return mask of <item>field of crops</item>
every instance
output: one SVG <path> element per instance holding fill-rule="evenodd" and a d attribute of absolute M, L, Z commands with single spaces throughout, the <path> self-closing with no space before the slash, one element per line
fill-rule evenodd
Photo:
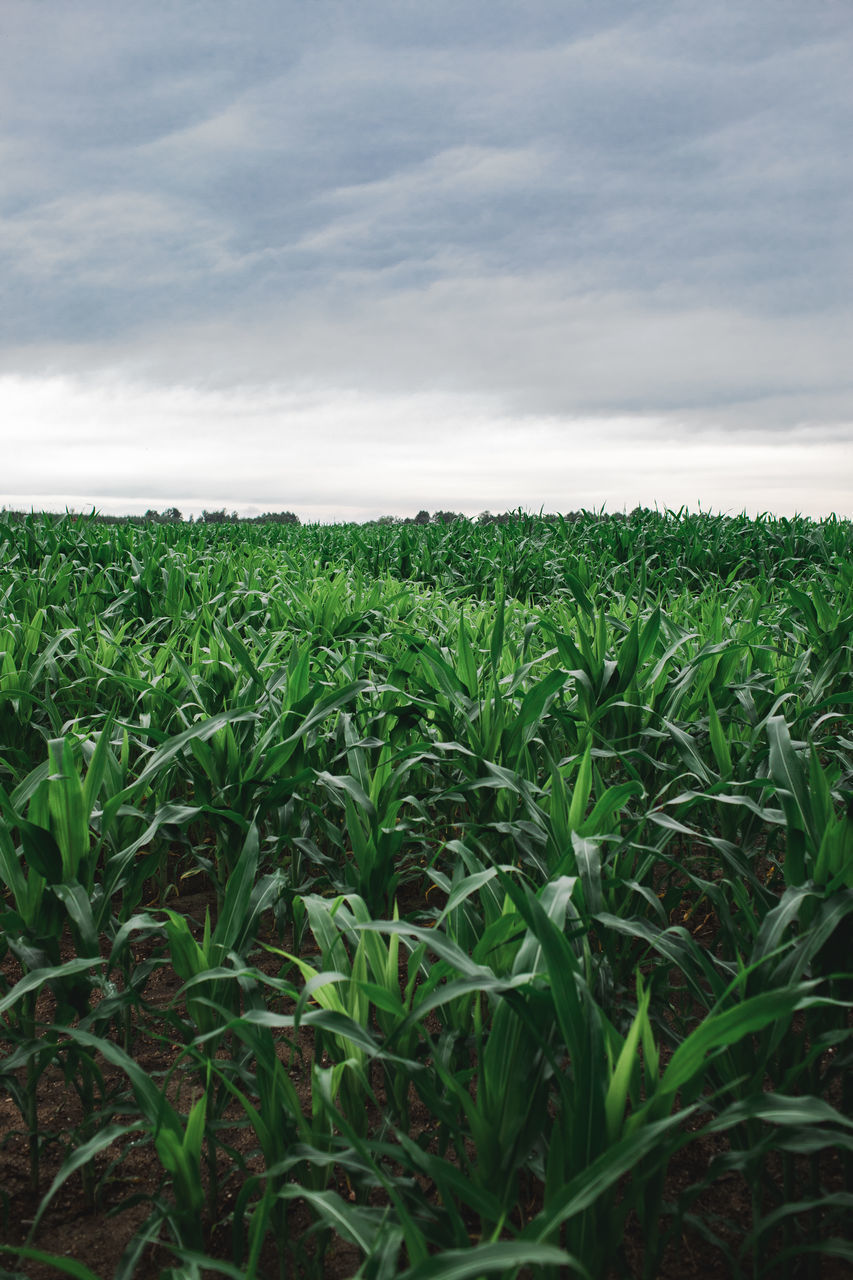
<path fill-rule="evenodd" d="M 0 1276 L 335 1276 L 390 1277 L 844 1276 L 853 1264 L 853 1022 L 853 524 L 635 512 L 630 517 L 380 526 L 105 525 L 91 518 L 0 520 Z"/>

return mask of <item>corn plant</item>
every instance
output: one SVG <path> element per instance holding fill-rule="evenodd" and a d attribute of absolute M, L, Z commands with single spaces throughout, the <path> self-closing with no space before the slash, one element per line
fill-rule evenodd
<path fill-rule="evenodd" d="M 89 1203 L 124 1141 L 145 1143 L 161 1179 L 119 1270 L 128 1279 L 156 1243 L 171 1275 L 322 1274 L 336 1240 L 358 1248 L 360 1276 L 604 1275 L 627 1266 L 618 1245 L 626 1229 L 649 1278 L 685 1231 L 716 1247 L 733 1276 L 816 1274 L 823 1255 L 849 1260 L 851 1066 L 849 925 L 853 910 L 851 859 L 852 524 L 639 509 L 628 516 L 600 512 L 349 526 L 128 521 L 0 515 L 0 1082 L 24 1117 L 34 1188 L 40 1176 L 39 1082 L 49 1066 L 80 1094 L 85 1120 L 61 1137 L 68 1155 L 40 1210 L 40 1228 L 67 1179 L 82 1177 Z M 725 1173 L 746 1180 L 751 1222 L 719 1224 L 704 1208 L 705 1191 Z M 671 1170 L 693 1142 L 704 1155 L 722 1135 L 726 1148 L 676 1187 Z M 158 1073 L 145 1077 L 134 1053 L 143 1040 L 158 1046 Z M 159 975 L 179 991 L 166 1003 L 148 995 Z M 182 894 L 189 887 L 206 900 L 193 922 Z M 277 931 L 259 947 L 261 917 Z M 17 1266 L 41 1253 L 31 1239 Z"/>

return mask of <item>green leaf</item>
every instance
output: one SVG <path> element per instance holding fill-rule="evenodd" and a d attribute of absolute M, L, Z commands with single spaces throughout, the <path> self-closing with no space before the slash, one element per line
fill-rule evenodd
<path fill-rule="evenodd" d="M 84 809 L 83 788 L 75 760 L 71 738 L 49 740 L 48 747 L 51 771 L 47 781 L 51 828 L 62 855 L 64 879 L 70 881 L 78 878 L 80 864 L 89 849 L 88 811 Z"/>
<path fill-rule="evenodd" d="M 591 750 L 588 744 L 583 754 L 575 783 L 569 813 L 569 824 L 572 829 L 577 830 L 582 826 L 584 817 L 592 786 L 592 773 Z"/>
<path fill-rule="evenodd" d="M 102 1280 L 98 1275 L 82 1263 L 70 1258 L 52 1254 L 48 1252 L 28 1246 L 11 1246 L 0 1244 L 0 1252 L 36 1261 L 47 1265 L 78 1280 Z"/>
<path fill-rule="evenodd" d="M 504 644 L 505 622 L 505 596 L 501 593 L 498 602 L 496 614 L 490 637 L 490 655 L 493 677 L 497 682 L 499 675 Z"/>
<path fill-rule="evenodd" d="M 0 1015 L 13 1006 L 22 996 L 39 989 L 47 983 L 68 977 L 78 973 L 82 973 L 94 967 L 106 964 L 106 960 L 99 957 L 84 957 L 71 959 L 58 966 L 51 966 L 31 971 L 18 981 L 0 1002 Z M 84 1034 L 75 1032 L 73 1034 Z"/>
<path fill-rule="evenodd" d="M 612 1072 L 605 1099 L 605 1111 L 609 1143 L 613 1143 L 619 1136 L 625 1115 L 625 1110 L 632 1080 L 638 1068 L 638 1050 L 640 1042 L 649 1031 L 648 1012 L 650 997 L 650 989 L 643 989 L 641 979 L 638 975 L 639 1006 Z"/>
<path fill-rule="evenodd" d="M 594 607 L 582 584 L 577 576 L 569 571 L 565 571 L 565 580 L 575 600 L 583 611 L 590 617 L 594 617 L 595 613 Z"/>
<path fill-rule="evenodd" d="M 60 884 L 64 878 L 65 870 L 61 851 L 50 832 L 34 823 L 18 818 L 16 824 L 20 831 L 24 857 L 29 866 L 50 885 Z"/>
<path fill-rule="evenodd" d="M 90 896 L 78 881 L 54 886 L 53 891 L 55 895 L 64 905 L 77 937 L 79 950 L 90 956 L 97 956 L 99 952 L 100 932 L 92 910 L 92 902 Z"/>
<path fill-rule="evenodd" d="M 165 742 L 154 752 L 139 775 L 133 789 L 137 791 L 143 790 L 165 765 L 182 752 L 195 738 L 205 742 L 227 724 L 250 722 L 258 719 L 258 711 L 235 709 L 220 712 L 206 720 L 200 722 Z"/>
<path fill-rule="evenodd" d="M 94 809 L 105 776 L 110 750 L 110 740 L 113 722 L 112 716 L 108 716 L 105 725 L 100 731 L 95 749 L 89 761 L 83 785 L 83 791 L 82 800 L 84 813 L 88 820 Z"/>
<path fill-rule="evenodd" d="M 608 834 L 613 828 L 614 815 L 619 813 L 629 798 L 643 795 L 642 783 L 633 780 L 608 788 L 596 803 L 588 818 L 578 825 L 578 833 L 584 837 Z"/>
<path fill-rule="evenodd" d="M 805 854 L 802 841 L 796 838 L 797 832 L 812 833 L 811 812 L 805 771 L 794 749 L 786 722 L 782 716 L 771 716 L 767 722 L 767 734 L 770 746 L 770 774 L 785 813 L 789 833 L 788 852 L 785 868 L 786 884 L 802 884 L 806 877 Z M 813 853 L 817 853 L 819 841 L 814 841 Z"/>
<path fill-rule="evenodd" d="M 464 613 L 460 612 L 457 639 L 457 661 L 459 673 L 468 695 L 471 699 L 475 699 L 478 694 L 479 681 L 477 664 L 474 656 L 469 637 Z"/>
<path fill-rule="evenodd" d="M 223 903 L 213 936 L 214 941 L 226 949 L 239 949 L 240 940 L 245 938 L 247 926 L 251 918 L 250 905 L 256 878 L 259 854 L 259 839 L 257 827 L 254 822 L 250 828 L 240 854 L 228 880 Z"/>
<path fill-rule="evenodd" d="M 445 1250 L 400 1274 L 402 1280 L 473 1280 L 484 1273 L 511 1272 L 516 1268 L 532 1266 L 554 1266 L 568 1269 L 568 1274 L 574 1273 L 588 1280 L 593 1278 L 580 1261 L 556 1246 L 514 1241 L 499 1241 L 486 1244 L 481 1243 L 469 1249 Z"/>
<path fill-rule="evenodd" d="M 520 728 L 525 728 L 530 725 L 538 723 L 546 709 L 564 686 L 567 678 L 566 673 L 560 670 L 553 670 L 530 689 L 523 699 L 516 724 Z"/>
<path fill-rule="evenodd" d="M 619 678 L 619 688 L 622 692 L 627 688 L 634 676 L 637 669 L 639 658 L 639 635 L 638 622 L 635 618 L 622 644 L 617 660 L 617 670 Z"/>
<path fill-rule="evenodd" d="M 100 1130 L 93 1137 L 76 1148 L 68 1155 L 54 1178 L 48 1191 L 41 1201 L 31 1227 L 28 1238 L 34 1238 L 40 1222 L 52 1199 L 72 1174 L 95 1158 L 101 1151 L 105 1150 L 118 1139 L 130 1133 L 145 1131 L 145 1121 L 136 1121 L 129 1124 L 111 1124 Z"/>
<path fill-rule="evenodd" d="M 731 754 L 728 741 L 725 735 L 709 688 L 707 695 L 709 722 L 709 733 L 712 750 L 722 779 L 728 779 L 732 773 L 732 765 Z"/>
<path fill-rule="evenodd" d="M 748 1035 L 761 1030 L 771 1022 L 790 1017 L 799 1008 L 808 1003 L 817 981 L 796 984 L 780 990 L 766 992 L 746 999 L 737 1005 L 720 1013 L 712 1013 L 679 1045 L 672 1057 L 661 1080 L 661 1092 L 674 1096 L 677 1091 L 705 1074 L 707 1055 L 716 1049 L 735 1043 Z"/>
<path fill-rule="evenodd" d="M 638 667 L 644 666 L 655 646 L 661 628 L 661 610 L 659 606 L 654 609 L 645 623 L 639 639 Z"/>

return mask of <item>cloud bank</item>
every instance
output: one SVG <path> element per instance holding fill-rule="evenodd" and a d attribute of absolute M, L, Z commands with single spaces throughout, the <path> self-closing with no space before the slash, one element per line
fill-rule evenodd
<path fill-rule="evenodd" d="M 17 505 L 90 502 L 125 510 L 161 505 L 268 508 L 274 501 L 315 519 L 432 509 L 698 504 L 724 509 L 853 514 L 850 253 L 853 176 L 844 161 L 853 115 L 849 78 L 853 17 L 843 5 L 706 8 L 693 3 L 485 4 L 332 3 L 147 4 L 7 0 L 0 21 L 0 157 L 6 178 L 0 210 L 0 419 L 8 450 L 0 500 Z"/>

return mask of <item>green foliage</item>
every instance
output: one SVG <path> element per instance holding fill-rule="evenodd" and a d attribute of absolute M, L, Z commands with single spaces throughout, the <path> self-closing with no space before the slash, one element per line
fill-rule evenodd
<path fill-rule="evenodd" d="M 59 1187 L 79 1176 L 93 1204 L 99 1159 L 121 1160 L 123 1138 L 149 1142 L 163 1176 L 119 1271 L 130 1277 L 151 1241 L 172 1252 L 171 1274 L 267 1275 L 320 1274 L 335 1239 L 358 1247 L 361 1276 L 629 1274 L 621 1243 L 628 1220 L 641 1224 L 644 1276 L 652 1280 L 669 1245 L 691 1230 L 722 1250 L 732 1275 L 792 1274 L 795 1257 L 851 1256 L 844 1232 L 852 1202 L 832 1167 L 853 1175 L 850 921 L 853 916 L 852 525 L 637 511 L 626 517 L 432 516 L 360 526 L 302 526 L 289 514 L 239 525 L 222 511 L 185 525 L 175 510 L 134 523 L 8 517 L 0 520 L 0 960 L 0 1083 L 20 1111 L 29 1142 L 31 1185 L 40 1192 L 39 1086 L 51 1066 L 79 1093 L 86 1122 L 61 1136 L 67 1152 L 16 1266 L 44 1257 L 33 1241 Z M 746 1230 L 708 1215 L 702 1197 L 715 1179 L 734 1172 L 748 1181 L 753 1216 Z M 687 1146 L 728 1143 L 670 1202 L 668 1172 Z M 142 1036 L 161 1045 L 163 1075 L 151 1079 L 135 1055 Z M 173 978 L 170 999 L 148 1000 L 148 981 L 158 970 Z M 204 895 L 197 919 L 186 909 L 186 888 Z M 69 1274 L 86 1275 L 84 1263 L 52 1260 Z M 291 1230 L 296 1200 L 310 1230 Z M 125 1082 L 106 1090 L 104 1062 Z"/>

